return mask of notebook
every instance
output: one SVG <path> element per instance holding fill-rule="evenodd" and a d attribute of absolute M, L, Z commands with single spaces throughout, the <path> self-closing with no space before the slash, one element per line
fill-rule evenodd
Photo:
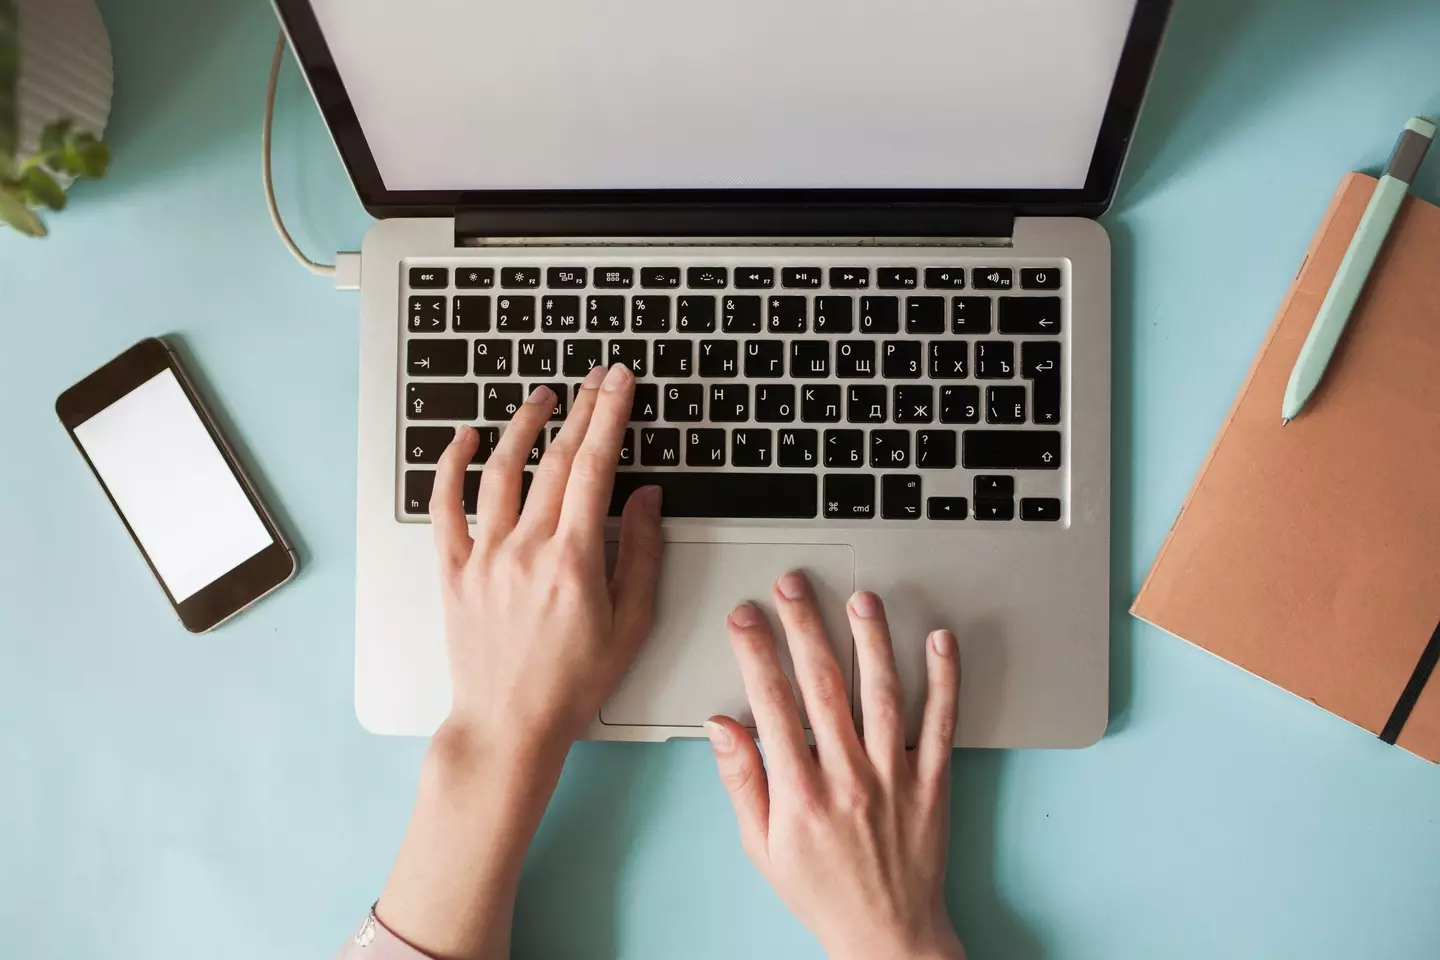
<path fill-rule="evenodd" d="M 1440 209 L 1412 196 L 1405 201 L 1321 385 L 1297 419 L 1281 427 L 1281 401 L 1292 366 L 1377 182 L 1371 177 L 1350 173 L 1336 192 L 1296 278 L 1131 611 L 1137 617 L 1187 640 L 1432 762 L 1440 762 L 1440 676 L 1429 678 L 1440 648 Z"/>

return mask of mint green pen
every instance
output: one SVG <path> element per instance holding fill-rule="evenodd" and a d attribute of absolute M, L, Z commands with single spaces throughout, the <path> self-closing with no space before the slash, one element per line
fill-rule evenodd
<path fill-rule="evenodd" d="M 1384 174 L 1380 179 L 1298 356 L 1287 385 L 1282 406 L 1282 425 L 1296 417 L 1320 382 L 1409 188 L 1436 133 L 1436 124 L 1426 118 L 1416 117 L 1409 120 L 1396 145 Z"/>

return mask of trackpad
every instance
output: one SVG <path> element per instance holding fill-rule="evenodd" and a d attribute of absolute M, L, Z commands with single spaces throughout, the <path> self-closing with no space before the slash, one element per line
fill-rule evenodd
<path fill-rule="evenodd" d="M 849 545 L 734 544 L 730 543 L 670 543 L 666 545 L 652 632 L 632 667 L 600 712 L 601 722 L 614 725 L 699 726 L 713 714 L 726 714 L 751 727 L 754 723 L 726 630 L 726 617 L 735 606 L 748 599 L 764 610 L 775 632 L 781 663 L 794 682 L 791 660 L 771 599 L 775 579 L 790 569 L 806 572 L 817 594 L 829 635 L 853 702 L 853 644 L 843 606 L 854 589 L 854 554 Z"/>

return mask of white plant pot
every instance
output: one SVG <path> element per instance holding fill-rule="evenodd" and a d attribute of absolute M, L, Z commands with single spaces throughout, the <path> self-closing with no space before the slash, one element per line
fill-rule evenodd
<path fill-rule="evenodd" d="M 94 0 L 17 0 L 20 65 L 18 81 L 19 141 L 22 155 L 37 148 L 42 128 L 57 119 L 72 117 L 77 127 L 101 137 L 109 118 L 113 89 L 113 64 L 109 37 Z"/>

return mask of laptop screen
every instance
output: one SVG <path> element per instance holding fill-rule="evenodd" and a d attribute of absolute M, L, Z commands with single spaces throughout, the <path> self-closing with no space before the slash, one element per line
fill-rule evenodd
<path fill-rule="evenodd" d="M 616 0 L 310 0 L 387 191 L 456 191 L 566 189 L 831 188 L 912 189 L 1078 189 L 1084 186 L 1136 0 Z"/>

